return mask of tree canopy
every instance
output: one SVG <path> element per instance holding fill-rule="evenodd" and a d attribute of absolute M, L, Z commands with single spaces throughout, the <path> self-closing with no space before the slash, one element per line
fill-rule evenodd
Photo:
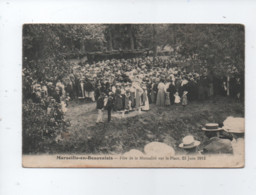
<path fill-rule="evenodd" d="M 157 55 L 157 47 L 162 49 L 168 45 L 174 49 L 175 54 L 179 55 L 185 58 L 192 58 L 200 65 L 204 64 L 212 71 L 218 72 L 218 74 L 229 74 L 231 70 L 226 67 L 231 65 L 236 67 L 236 72 L 240 72 L 244 70 L 244 26 L 236 24 L 25 24 L 23 27 L 23 53 L 24 67 L 33 67 L 40 68 L 36 64 L 44 64 L 41 71 L 46 71 L 47 67 L 52 73 L 52 68 L 63 68 L 63 58 L 74 58 L 84 56 L 89 52 L 121 50 L 149 49 L 153 51 L 154 55 Z M 54 66 L 51 68 L 48 66 Z"/>

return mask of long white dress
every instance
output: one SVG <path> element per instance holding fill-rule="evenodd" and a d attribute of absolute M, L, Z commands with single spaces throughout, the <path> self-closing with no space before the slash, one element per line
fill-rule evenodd
<path fill-rule="evenodd" d="M 165 85 L 165 105 L 168 106 L 170 105 L 170 92 L 167 91 L 168 87 L 169 89 L 170 82 L 167 82 Z"/>
<path fill-rule="evenodd" d="M 136 103 L 135 107 L 138 108 L 142 107 L 141 106 L 141 96 L 143 92 L 143 90 L 140 86 L 138 82 L 134 82 L 136 83 L 133 83 L 133 87 L 136 89 L 135 92 L 135 99 Z"/>
<path fill-rule="evenodd" d="M 158 106 L 165 106 L 165 87 L 164 83 L 160 82 L 158 85 L 158 90 L 156 104 Z"/>
<path fill-rule="evenodd" d="M 179 104 L 181 99 L 179 95 L 177 94 L 179 93 L 175 93 L 174 97 L 175 95 L 175 101 L 173 101 L 177 104 Z"/>
<path fill-rule="evenodd" d="M 145 103 L 143 104 L 145 104 L 142 108 L 142 110 L 146 111 L 150 110 L 148 96 L 147 91 L 145 91 L 146 95 L 145 99 Z"/>

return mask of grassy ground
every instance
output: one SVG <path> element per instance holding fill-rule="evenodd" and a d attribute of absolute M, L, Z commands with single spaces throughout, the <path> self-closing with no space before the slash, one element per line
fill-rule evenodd
<path fill-rule="evenodd" d="M 68 133 L 63 140 L 58 143 L 53 147 L 55 149 L 50 153 L 95 153 L 99 154 L 104 153 L 114 154 L 127 152 L 131 149 L 137 149 L 143 151 L 144 146 L 148 143 L 154 141 L 163 142 L 174 147 L 177 153 L 180 151 L 178 146 L 184 136 L 191 134 L 198 140 L 203 141 L 207 139 L 201 129 L 205 123 L 212 122 L 222 123 L 228 116 L 244 116 L 244 104 L 228 98 L 213 98 L 215 99 L 202 102 L 190 102 L 184 110 L 181 105 L 165 107 L 158 107 L 154 105 L 151 105 L 151 110 L 139 115 L 132 114 L 131 116 L 122 119 L 114 117 L 110 123 L 106 122 L 101 124 L 96 124 L 97 112 L 95 103 L 71 102 L 65 117 L 71 121 L 71 126 L 68 130 Z M 107 114 L 105 110 L 104 115 L 104 120 L 107 121 Z"/>

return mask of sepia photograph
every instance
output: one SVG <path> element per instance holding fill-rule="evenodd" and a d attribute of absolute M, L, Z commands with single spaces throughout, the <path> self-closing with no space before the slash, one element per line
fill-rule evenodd
<path fill-rule="evenodd" d="M 52 24 L 24 24 L 22 30 L 22 157 L 23 167 L 184 167 L 216 168 L 233 167 L 239 168 L 244 167 L 245 101 L 245 27 L 241 24 L 208 24 L 134 23 Z"/>

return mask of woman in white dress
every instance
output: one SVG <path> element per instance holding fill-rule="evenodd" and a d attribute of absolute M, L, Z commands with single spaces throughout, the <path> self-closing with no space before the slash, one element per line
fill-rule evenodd
<path fill-rule="evenodd" d="M 177 91 L 174 95 L 175 99 L 174 102 L 175 104 L 179 104 L 181 99 Z"/>
<path fill-rule="evenodd" d="M 148 97 L 147 88 L 145 85 L 143 88 L 143 96 L 144 104 L 142 108 L 143 111 L 148 111 L 150 109 L 149 106 L 149 101 Z"/>
<path fill-rule="evenodd" d="M 136 108 L 139 109 L 140 109 L 141 105 L 141 96 L 143 92 L 142 88 L 138 85 L 140 84 L 138 84 L 136 85 L 135 86 L 136 89 L 135 94 Z"/>
<path fill-rule="evenodd" d="M 171 82 L 166 82 L 165 85 L 165 105 L 168 106 L 170 105 L 170 92 L 167 91 L 168 87 L 169 89 L 170 83 Z"/>
<path fill-rule="evenodd" d="M 161 79 L 159 84 L 158 85 L 158 90 L 156 104 L 158 106 L 165 106 L 165 84 L 163 83 L 163 79 Z"/>

